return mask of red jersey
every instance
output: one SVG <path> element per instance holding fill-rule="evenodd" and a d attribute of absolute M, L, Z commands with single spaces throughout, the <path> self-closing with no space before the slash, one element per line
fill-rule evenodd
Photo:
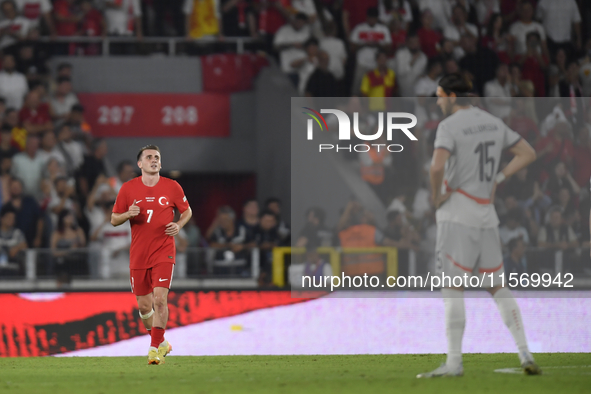
<path fill-rule="evenodd" d="M 24 106 L 22 108 L 19 112 L 19 121 L 21 125 L 26 121 L 28 121 L 35 125 L 42 125 L 50 121 L 51 121 L 50 111 L 49 106 L 45 103 L 40 103 L 36 109 L 32 109 L 28 107 Z"/>
<path fill-rule="evenodd" d="M 175 243 L 174 238 L 165 234 L 166 225 L 174 220 L 174 207 L 181 213 L 187 210 L 189 206 L 183 190 L 177 182 L 162 176 L 154 187 L 145 186 L 140 176 L 123 184 L 119 192 L 113 209 L 114 213 L 126 213 L 135 200 L 137 205 L 140 209 L 140 215 L 130 219 L 132 238 L 130 253 L 130 269 L 148 269 L 159 263 L 168 262 L 175 264 Z"/>

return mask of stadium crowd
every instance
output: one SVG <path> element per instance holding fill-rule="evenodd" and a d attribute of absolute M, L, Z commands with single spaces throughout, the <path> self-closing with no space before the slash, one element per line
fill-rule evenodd
<path fill-rule="evenodd" d="M 420 147 L 397 155 L 366 153 L 349 157 L 360 167 L 360 175 L 388 207 L 388 227 L 378 230 L 371 215 L 356 201 L 343 208 L 343 217 L 334 227 L 325 223 L 323 210 L 312 207 L 306 215 L 307 225 L 293 240 L 298 246 L 343 244 L 347 229 L 357 225 L 372 226 L 379 234 L 369 245 L 383 244 L 417 252 L 431 262 L 435 234 L 434 214 L 426 175 L 436 128 L 441 117 L 433 98 L 439 77 L 445 73 L 460 72 L 473 82 L 475 104 L 502 118 L 537 149 L 538 161 L 502 185 L 495 202 L 502 221 L 500 232 L 510 270 L 527 270 L 525 247 L 560 249 L 585 256 L 579 249 L 588 245 L 589 231 L 587 220 L 591 166 L 591 40 L 585 41 L 583 4 L 574 0 L 226 0 L 146 0 L 78 1 L 68 0 L 9 0 L 1 2 L 0 45 L 3 54 L 0 75 L 0 276 L 23 275 L 26 249 L 48 247 L 41 274 L 58 275 L 60 283 L 68 283 L 72 273 L 103 277 L 128 277 L 125 252 L 129 247 L 130 228 L 108 226 L 111 207 L 121 184 L 136 175 L 135 163 L 122 162 L 114 169 L 106 159 L 107 143 L 93 137 L 71 83 L 72 66 L 63 62 L 52 75 L 46 61 L 55 54 L 97 55 L 101 48 L 92 43 L 47 44 L 39 36 L 137 36 L 181 36 L 222 41 L 224 36 L 249 36 L 260 40 L 304 97 L 352 97 L 347 105 L 356 110 L 355 96 L 372 98 L 364 121 L 367 128 L 376 127 L 373 112 L 388 109 L 384 97 L 417 97 L 409 102 L 419 119 Z M 247 200 L 240 218 L 230 207 L 220 207 L 212 225 L 202 234 L 193 222 L 176 239 L 181 253 L 188 247 L 212 246 L 217 272 L 249 276 L 249 254 L 256 247 L 260 252 L 261 284 L 269 282 L 272 247 L 290 244 L 289 225 L 282 219 L 280 201 L 270 198 L 260 210 L 257 201 Z M 90 250 L 87 266 L 81 268 L 82 258 L 73 251 L 86 247 Z"/>

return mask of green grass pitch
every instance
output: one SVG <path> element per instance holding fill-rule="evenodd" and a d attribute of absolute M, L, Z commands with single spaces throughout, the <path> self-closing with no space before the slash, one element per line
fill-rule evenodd
<path fill-rule="evenodd" d="M 144 357 L 64 358 L 0 358 L 0 393 L 102 394 L 201 393 L 430 393 L 438 394 L 475 393 L 591 393 L 591 353 L 563 354 L 536 354 L 536 360 L 544 370 L 543 376 L 526 376 L 519 374 L 495 373 L 494 369 L 519 367 L 516 354 L 469 354 L 464 356 L 464 378 L 415 379 L 416 374 L 434 369 L 444 360 L 444 355 L 363 355 L 341 356 L 249 356 L 193 357 L 168 356 L 166 365 L 148 366 Z"/>

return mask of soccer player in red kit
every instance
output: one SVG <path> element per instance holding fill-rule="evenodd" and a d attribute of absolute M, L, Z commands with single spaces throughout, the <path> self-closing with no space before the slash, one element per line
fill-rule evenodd
<path fill-rule="evenodd" d="M 116 199 L 111 219 L 112 225 L 118 226 L 129 220 L 131 225 L 132 237 L 130 252 L 130 281 L 132 292 L 136 295 L 141 319 L 151 336 L 151 343 L 148 355 L 148 364 L 157 365 L 164 362 L 164 357 L 172 350 L 172 346 L 163 338 L 168 318 L 167 297 L 172 282 L 175 259 L 175 237 L 193 214 L 182 189 L 176 181 L 160 176 L 161 157 L 159 148 L 152 144 L 140 149 L 136 159 L 142 175 L 123 184 Z M 175 208 L 181 214 L 178 222 L 173 222 Z"/>

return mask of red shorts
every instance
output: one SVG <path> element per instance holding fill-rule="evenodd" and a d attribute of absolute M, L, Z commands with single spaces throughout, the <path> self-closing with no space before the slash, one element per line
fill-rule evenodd
<path fill-rule="evenodd" d="M 132 293 L 137 296 L 143 296 L 152 293 L 155 287 L 164 287 L 170 289 L 173 275 L 174 264 L 166 262 L 164 263 L 160 263 L 148 269 L 130 269 L 130 282 Z"/>

